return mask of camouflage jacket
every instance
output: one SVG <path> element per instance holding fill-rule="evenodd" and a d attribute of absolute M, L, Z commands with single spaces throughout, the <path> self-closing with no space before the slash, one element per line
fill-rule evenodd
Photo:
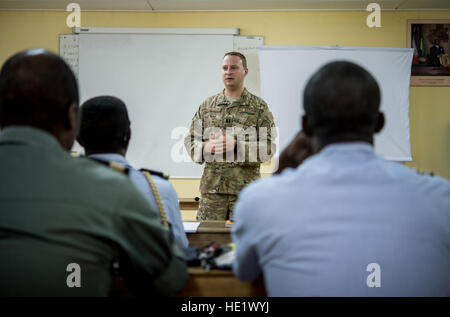
<path fill-rule="evenodd" d="M 275 127 L 273 117 L 267 105 L 263 100 L 244 89 L 242 95 L 232 103 L 226 98 L 224 91 L 207 99 L 202 103 L 192 119 L 189 133 L 184 141 L 187 151 L 194 162 L 201 164 L 206 162 L 200 185 L 200 193 L 213 193 L 238 194 L 244 186 L 260 177 L 260 163 L 270 160 L 275 152 Z M 203 154 L 203 145 L 209 140 L 210 136 L 220 130 L 224 130 L 235 137 L 236 146 L 234 151 L 220 157 Z"/>

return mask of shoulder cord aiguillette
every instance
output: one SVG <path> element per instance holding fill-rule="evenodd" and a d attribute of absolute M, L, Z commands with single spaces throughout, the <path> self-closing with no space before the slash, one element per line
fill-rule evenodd
<path fill-rule="evenodd" d="M 156 185 L 153 180 L 150 173 L 146 171 L 142 171 L 145 176 L 155 196 L 156 201 L 159 208 L 162 222 L 164 226 L 169 227 L 164 207 L 162 203 L 161 198 L 157 189 Z"/>

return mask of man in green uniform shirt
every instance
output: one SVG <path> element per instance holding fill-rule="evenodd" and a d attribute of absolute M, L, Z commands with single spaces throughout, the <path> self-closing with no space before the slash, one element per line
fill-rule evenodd
<path fill-rule="evenodd" d="M 270 160 L 275 151 L 275 127 L 273 117 L 266 103 L 260 98 L 247 91 L 244 86 L 244 80 L 248 72 L 247 64 L 245 56 L 237 52 L 225 53 L 222 64 L 222 78 L 225 88 L 221 93 L 208 98 L 202 103 L 192 119 L 189 135 L 184 140 L 185 146 L 193 161 L 200 164 L 206 163 L 200 185 L 201 198 L 197 218 L 201 220 L 223 220 L 231 218 L 233 210 L 238 194 L 244 186 L 260 177 L 260 163 Z"/>
<path fill-rule="evenodd" d="M 86 158 L 74 158 L 69 153 L 77 131 L 78 89 L 75 77 L 63 60 L 48 51 L 37 49 L 16 54 L 4 63 L 0 75 L 0 213 L 0 296 L 107 296 L 113 285 L 113 271 L 119 270 L 128 288 L 139 294 L 171 295 L 181 290 L 188 279 L 186 264 L 180 252 L 175 248 L 169 231 L 162 226 L 156 212 L 152 212 L 146 200 L 134 187 L 127 176 Z"/>

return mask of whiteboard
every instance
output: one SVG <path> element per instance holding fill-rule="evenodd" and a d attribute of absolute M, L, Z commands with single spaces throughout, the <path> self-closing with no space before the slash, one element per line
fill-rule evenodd
<path fill-rule="evenodd" d="M 66 62 L 74 73 L 78 79 L 78 58 L 79 54 L 78 45 L 78 35 L 74 34 L 61 34 L 59 37 L 59 54 Z"/>
<path fill-rule="evenodd" d="M 132 135 L 126 158 L 136 168 L 148 168 L 163 171 L 174 177 L 187 178 L 197 178 L 201 176 L 204 167 L 193 162 L 184 148 L 183 138 L 187 133 L 192 118 L 203 100 L 222 91 L 221 68 L 222 57 L 226 52 L 238 50 L 248 56 L 249 75 L 246 84 L 250 91 L 259 94 L 259 81 L 257 47 L 263 44 L 263 37 L 249 37 L 229 35 L 203 34 L 77 34 L 60 36 L 60 53 L 78 74 L 81 103 L 90 98 L 101 95 L 113 95 L 123 100 L 127 105 L 131 122 Z M 79 144 L 75 144 L 73 150 L 79 153 L 84 153 Z"/>
<path fill-rule="evenodd" d="M 356 63 L 363 67 L 371 73 L 377 81 L 381 91 L 381 111 L 385 113 L 386 123 L 381 133 L 376 134 L 374 141 L 375 152 L 389 160 L 408 161 L 412 160 L 411 153 L 409 127 L 409 90 L 411 66 L 413 51 L 408 48 L 356 47 L 319 47 L 297 46 L 285 47 L 265 46 L 259 48 L 262 97 L 269 105 L 279 130 L 279 149 L 283 150 L 301 128 L 301 117 L 304 113 L 303 106 L 303 91 L 308 80 L 319 68 L 331 61 L 344 60 Z"/>

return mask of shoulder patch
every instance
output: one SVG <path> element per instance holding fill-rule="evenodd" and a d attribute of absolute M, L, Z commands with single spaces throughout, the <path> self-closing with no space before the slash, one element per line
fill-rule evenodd
<path fill-rule="evenodd" d="M 125 165 L 117 163 L 117 162 L 112 161 L 110 162 L 109 163 L 109 167 L 112 169 L 122 173 L 127 174 L 129 173 L 129 170 Z"/>
<path fill-rule="evenodd" d="M 87 157 L 90 159 L 96 162 L 109 167 L 110 168 L 121 173 L 128 175 L 129 173 L 129 168 L 126 166 L 122 164 L 115 162 L 112 161 L 110 162 L 103 160 L 90 157 Z"/>

